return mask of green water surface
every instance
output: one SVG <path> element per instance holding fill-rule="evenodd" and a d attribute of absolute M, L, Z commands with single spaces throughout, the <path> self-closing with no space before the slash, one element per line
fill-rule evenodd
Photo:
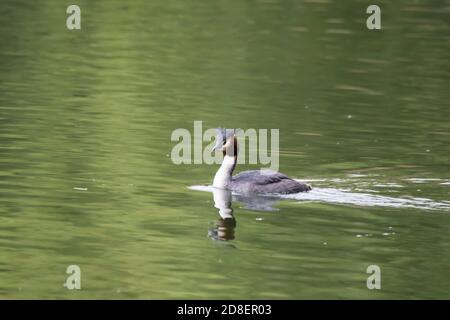
<path fill-rule="evenodd" d="M 450 4 L 449 0 L 376 1 L 382 10 L 382 30 L 367 30 L 365 9 L 373 2 L 360 0 L 341 1 L 321 0 L 293 1 L 260 0 L 176 1 L 172 0 L 100 1 L 77 0 L 81 10 L 81 30 L 66 30 L 67 2 L 55 1 L 1 0 L 0 5 L 0 298 L 91 299 L 291 299 L 320 298 L 347 299 L 450 298 L 450 209 L 450 142 Z M 172 148 L 171 133 L 179 127 L 193 131 L 194 120 L 203 121 L 203 127 L 280 129 L 280 171 L 292 177 L 309 181 L 315 190 L 326 189 L 338 196 L 305 201 L 290 199 L 275 203 L 276 211 L 251 210 L 240 202 L 233 202 L 236 227 L 232 227 L 233 241 L 217 241 L 207 235 L 220 221 L 211 193 L 192 190 L 187 187 L 211 183 L 218 165 L 174 165 L 170 157 Z M 63 286 L 68 265 L 80 265 L 82 290 L 69 290 Z M 381 267 L 382 290 L 368 290 L 366 269 L 370 264 Z M 340 191 L 369 196 L 369 201 L 341 203 Z M 370 203 L 370 195 L 400 199 L 395 207 Z M 422 207 L 402 205 L 402 199 L 428 199 Z M 259 165 L 238 165 L 237 170 L 258 169 Z"/>

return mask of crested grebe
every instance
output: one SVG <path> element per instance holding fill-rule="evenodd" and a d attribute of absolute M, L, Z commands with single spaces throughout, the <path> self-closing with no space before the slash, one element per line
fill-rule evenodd
<path fill-rule="evenodd" d="M 214 178 L 213 187 L 222 189 L 226 189 L 240 193 L 282 194 L 288 194 L 308 191 L 312 189 L 309 185 L 294 180 L 281 173 L 275 172 L 256 170 L 245 171 L 233 176 L 232 175 L 236 165 L 238 149 L 237 140 L 234 129 L 218 129 L 217 141 L 214 150 L 222 150 L 224 156 L 223 161 Z"/>

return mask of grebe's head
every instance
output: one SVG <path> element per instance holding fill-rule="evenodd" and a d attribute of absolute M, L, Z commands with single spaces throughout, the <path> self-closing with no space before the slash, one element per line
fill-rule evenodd
<path fill-rule="evenodd" d="M 226 155 L 233 156 L 237 156 L 237 142 L 236 133 L 237 133 L 239 129 L 233 129 L 217 128 L 216 144 L 213 149 L 213 150 L 218 151 L 222 151 L 224 156 Z"/>

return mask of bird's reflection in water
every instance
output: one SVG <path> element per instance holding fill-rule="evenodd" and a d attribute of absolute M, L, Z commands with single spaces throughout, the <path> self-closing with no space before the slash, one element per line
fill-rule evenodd
<path fill-rule="evenodd" d="M 229 241 L 235 239 L 236 220 L 233 213 L 234 211 L 232 207 L 232 201 L 235 200 L 243 203 L 245 209 L 263 211 L 277 211 L 278 209 L 273 207 L 280 199 L 272 197 L 264 197 L 252 195 L 232 195 L 231 191 L 222 189 L 213 188 L 214 207 L 218 209 L 219 215 L 219 219 L 215 223 L 213 228 L 208 231 L 208 235 L 212 240 Z"/>
<path fill-rule="evenodd" d="M 230 190 L 218 189 L 214 188 L 213 192 L 214 204 L 215 208 L 219 209 L 219 219 L 215 223 L 214 228 L 208 231 L 208 236 L 215 240 L 227 241 L 235 239 L 235 232 L 236 222 L 235 218 L 233 214 L 233 208 L 231 207 L 232 201 L 232 196 Z"/>

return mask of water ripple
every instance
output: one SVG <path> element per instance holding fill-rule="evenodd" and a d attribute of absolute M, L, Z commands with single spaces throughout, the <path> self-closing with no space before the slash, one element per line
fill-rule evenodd
<path fill-rule="evenodd" d="M 317 202 L 335 204 L 350 205 L 368 207 L 411 208 L 432 211 L 450 211 L 450 202 L 446 201 L 437 201 L 427 198 L 407 196 L 399 197 L 395 197 L 373 194 L 371 193 L 378 191 L 362 192 L 355 192 L 350 188 L 314 187 L 310 192 L 284 195 L 277 195 L 276 198 L 283 199 L 297 200 L 300 202 Z M 214 187 L 210 186 L 205 186 L 200 185 L 188 187 L 192 190 L 212 192 Z M 274 194 L 269 196 L 273 198 Z"/>

